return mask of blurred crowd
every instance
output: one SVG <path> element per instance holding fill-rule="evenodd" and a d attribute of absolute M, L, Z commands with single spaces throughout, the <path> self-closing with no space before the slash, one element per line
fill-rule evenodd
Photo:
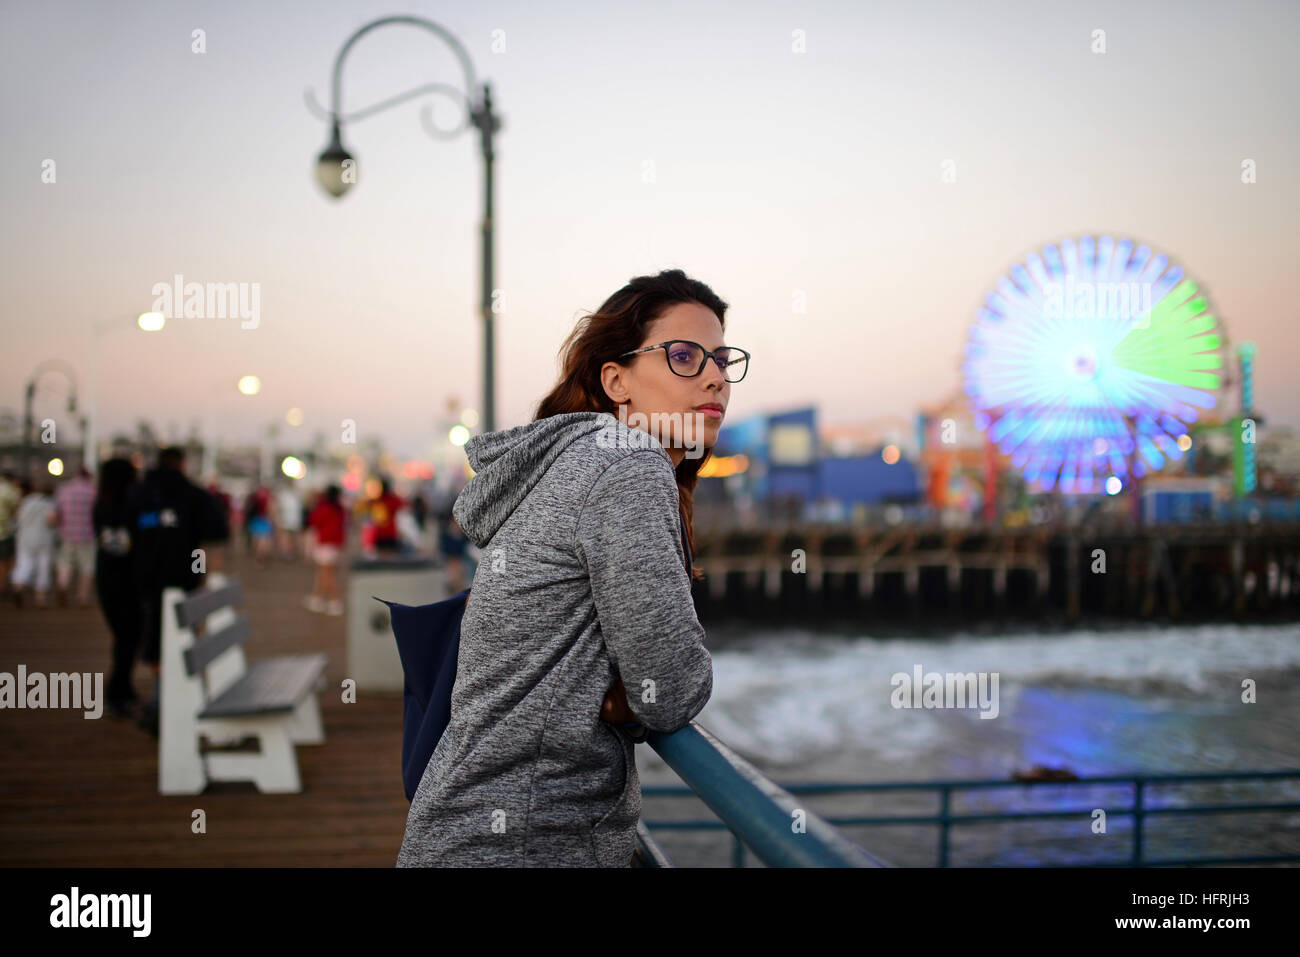
<path fill-rule="evenodd" d="M 113 635 L 113 669 L 107 686 L 106 711 L 117 717 L 133 716 L 147 729 L 157 734 L 157 680 L 152 701 L 141 703 L 131 683 L 136 656 L 159 672 L 162 594 L 166 587 L 197 588 L 207 572 L 222 570 L 228 548 L 240 549 L 259 569 L 271 563 L 311 563 L 315 579 L 303 602 L 309 611 L 338 616 L 345 610 L 337 569 L 349 552 L 373 560 L 440 554 L 445 561 L 449 594 L 459 591 L 472 576 L 477 554 L 447 509 L 435 516 L 426 497 L 418 492 L 407 498 L 397 495 L 386 478 L 371 482 L 364 492 L 349 495 L 337 484 L 313 490 L 305 497 L 292 479 L 275 487 L 255 483 L 244 495 L 232 495 L 215 482 L 201 488 L 186 476 L 184 449 L 161 448 L 154 466 L 141 474 L 129 458 L 112 458 L 101 464 L 97 483 L 84 468 L 56 485 L 52 479 L 23 480 L 8 472 L 0 476 L 0 602 L 46 608 L 54 601 L 88 607 L 93 592 Z"/>

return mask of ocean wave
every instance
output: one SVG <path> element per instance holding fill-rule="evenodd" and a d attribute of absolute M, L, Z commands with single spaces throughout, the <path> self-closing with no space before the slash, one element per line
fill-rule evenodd
<path fill-rule="evenodd" d="M 1300 669 L 1300 625 L 1217 625 L 1018 635 L 994 638 L 957 634 L 942 640 L 819 633 L 800 629 L 755 631 L 713 653 L 715 672 L 713 697 L 697 719 L 745 757 L 767 766 L 793 766 L 849 750 L 871 755 L 879 761 L 904 763 L 937 748 L 998 746 L 998 736 L 1015 737 L 1017 703 L 1026 689 L 1068 692 L 1079 689 L 1117 694 L 1119 708 L 1183 712 L 1230 707 L 1239 702 L 1243 678 L 1264 683 L 1269 676 Z M 998 709 L 1003 721 L 980 719 L 978 711 L 893 708 L 891 677 L 900 672 L 910 676 L 918 664 L 924 673 L 997 673 Z"/>

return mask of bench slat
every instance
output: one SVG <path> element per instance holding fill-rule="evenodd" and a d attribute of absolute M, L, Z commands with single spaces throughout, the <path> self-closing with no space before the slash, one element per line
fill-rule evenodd
<path fill-rule="evenodd" d="M 327 665 L 327 655 L 320 654 L 289 656 L 266 659 L 258 662 L 238 681 L 214 700 L 197 716 L 201 719 L 244 716 L 292 711 L 303 697 L 312 690 L 312 686 Z"/>
<path fill-rule="evenodd" d="M 239 603 L 243 597 L 242 585 L 239 580 L 234 579 L 221 588 L 204 588 L 193 593 L 176 606 L 178 624 L 183 628 L 191 628 L 211 613 L 225 607 L 233 606 Z"/>
<path fill-rule="evenodd" d="M 197 640 L 196 645 L 184 650 L 184 663 L 189 675 L 194 676 L 232 646 L 247 640 L 251 633 L 251 626 L 245 618 L 239 618 L 227 627 L 210 635 L 206 635 Z"/>

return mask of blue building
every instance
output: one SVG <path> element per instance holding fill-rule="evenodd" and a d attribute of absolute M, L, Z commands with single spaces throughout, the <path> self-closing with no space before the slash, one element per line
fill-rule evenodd
<path fill-rule="evenodd" d="M 730 501 L 742 500 L 766 511 L 800 519 L 825 511 L 849 513 L 857 506 L 915 502 L 921 498 L 921 482 L 916 466 L 900 457 L 892 464 L 887 463 L 878 450 L 870 454 L 842 457 L 824 455 L 814 406 L 746 419 L 721 429 L 711 462 L 697 490 L 697 501 L 722 505 Z"/>

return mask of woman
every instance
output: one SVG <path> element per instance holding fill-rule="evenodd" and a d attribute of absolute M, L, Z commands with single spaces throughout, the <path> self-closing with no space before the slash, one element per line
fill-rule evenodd
<path fill-rule="evenodd" d="M 35 482 L 23 480 L 20 487 L 23 496 L 15 516 L 16 536 L 16 564 L 11 574 L 11 582 L 16 587 L 15 596 L 17 600 L 28 585 L 33 586 L 36 607 L 47 608 L 54 552 L 57 509 L 44 481 Z"/>
<path fill-rule="evenodd" d="M 712 691 L 712 663 L 691 598 L 689 561 L 693 488 L 718 432 L 733 381 L 743 375 L 748 354 L 722 349 L 726 304 L 705 285 L 674 270 L 634 279 L 578 325 L 565 344 L 562 376 L 529 424 L 474 437 L 464 447 L 475 474 L 454 503 L 455 520 L 483 553 L 465 609 L 450 719 L 413 798 L 397 866 L 631 866 L 641 802 L 633 745 L 648 729 L 670 733 L 684 726 L 703 708 Z"/>
<path fill-rule="evenodd" d="M 131 680 L 142 629 L 141 609 L 133 577 L 133 556 L 131 552 L 132 515 L 128 503 L 128 492 L 138 479 L 135 466 L 126 458 L 114 458 L 103 463 L 92 513 L 92 520 L 96 539 L 95 584 L 99 604 L 113 636 L 112 667 L 106 697 L 106 710 L 113 717 L 129 717 L 138 709 L 139 699 Z"/>
<path fill-rule="evenodd" d="M 316 570 L 313 592 L 304 601 L 309 610 L 337 616 L 345 613 L 337 581 L 336 568 L 345 546 L 347 514 L 341 500 L 341 488 L 331 483 L 326 489 L 308 517 L 307 524 L 314 534 L 315 544 L 312 552 Z"/>
<path fill-rule="evenodd" d="M 373 548 L 379 552 L 392 553 L 400 552 L 402 548 L 402 540 L 398 530 L 398 514 L 408 506 L 405 500 L 394 493 L 388 478 L 380 478 L 379 495 L 370 500 L 368 515 L 373 531 Z"/>

